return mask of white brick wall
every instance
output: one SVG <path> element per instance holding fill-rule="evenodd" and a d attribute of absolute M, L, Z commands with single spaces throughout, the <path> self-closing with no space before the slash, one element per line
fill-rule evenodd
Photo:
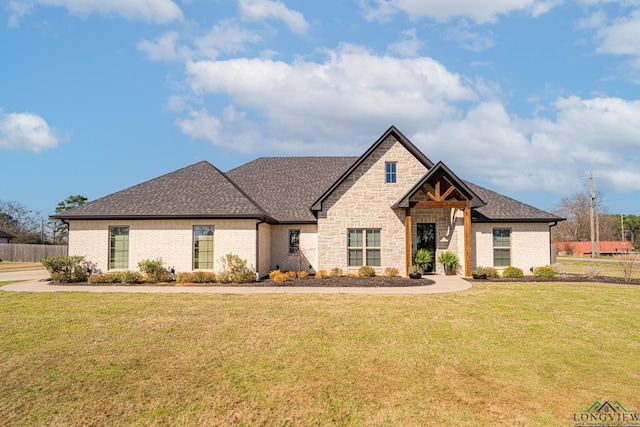
<path fill-rule="evenodd" d="M 531 274 L 530 267 L 549 265 L 550 261 L 549 225 L 545 223 L 473 223 L 472 228 L 472 240 L 473 266 L 494 266 L 493 257 L 493 228 L 506 228 L 511 229 L 511 264 L 516 267 L 521 268 L 525 274 Z M 504 269 L 500 267 L 496 267 L 500 271 Z"/>
<path fill-rule="evenodd" d="M 318 264 L 318 226 L 315 224 L 284 224 L 280 225 L 275 225 L 271 227 L 272 232 L 271 237 L 271 260 L 270 269 L 275 270 L 278 265 L 281 270 L 297 270 L 298 257 L 289 254 L 289 229 L 300 229 L 300 248 L 304 257 L 303 261 L 302 268 L 309 270 L 309 265 L 313 266 L 309 272 L 315 272 Z"/>
<path fill-rule="evenodd" d="M 109 244 L 109 226 L 129 226 L 129 270 L 137 270 L 137 264 L 140 260 L 162 258 L 166 266 L 172 266 L 178 271 L 191 271 L 193 267 L 193 225 L 211 225 L 215 226 L 214 239 L 214 258 L 216 262 L 215 269 L 219 268 L 216 261 L 225 254 L 234 253 L 247 260 L 249 265 L 256 267 L 256 220 L 117 220 L 112 221 L 104 220 L 70 220 L 69 254 L 85 256 L 103 272 L 108 270 Z"/>

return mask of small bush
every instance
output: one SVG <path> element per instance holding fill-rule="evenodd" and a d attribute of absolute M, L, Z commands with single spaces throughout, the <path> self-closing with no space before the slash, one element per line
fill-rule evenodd
<path fill-rule="evenodd" d="M 273 280 L 274 280 L 275 276 L 281 273 L 281 271 L 279 270 L 274 270 L 269 273 L 269 278 Z"/>
<path fill-rule="evenodd" d="M 566 274 L 568 274 L 570 270 L 569 269 L 567 265 L 560 263 L 556 263 L 552 265 L 553 269 L 555 270 L 557 274 L 561 275 Z"/>
<path fill-rule="evenodd" d="M 399 271 L 397 268 L 393 267 L 386 267 L 384 271 L 384 275 L 388 277 L 398 277 L 399 275 Z"/>
<path fill-rule="evenodd" d="M 171 273 L 163 266 L 163 262 L 161 258 L 154 260 L 149 260 L 149 259 L 138 262 L 138 266 L 141 272 L 146 275 L 145 281 L 153 283 L 158 282 L 165 282 L 171 280 Z"/>
<path fill-rule="evenodd" d="M 602 276 L 603 272 L 602 268 L 601 268 L 597 266 L 588 266 L 584 268 L 583 273 L 587 278 L 593 279 Z"/>
<path fill-rule="evenodd" d="M 206 271 L 196 271 L 194 272 L 182 272 L 178 274 L 176 278 L 176 282 L 181 283 L 215 283 L 217 279 L 216 274 L 212 272 Z"/>
<path fill-rule="evenodd" d="M 343 276 L 343 271 L 341 268 L 335 267 L 336 268 L 332 268 L 329 274 L 330 277 L 338 277 Z"/>
<path fill-rule="evenodd" d="M 237 255 L 230 253 L 220 258 L 218 261 L 220 265 L 220 270 L 218 273 L 218 280 L 223 283 L 247 283 L 254 282 L 256 278 L 255 270 L 251 267 L 247 267 L 247 261 L 242 259 Z"/>
<path fill-rule="evenodd" d="M 296 272 L 292 271 L 287 271 L 283 273 L 287 275 L 288 275 L 290 279 L 294 279 L 298 277 L 297 276 Z"/>
<path fill-rule="evenodd" d="M 363 266 L 358 269 L 358 276 L 361 277 L 374 277 L 376 274 L 375 270 L 372 267 L 368 266 Z"/>
<path fill-rule="evenodd" d="M 548 266 L 544 266 L 536 267 L 534 269 L 533 274 L 535 277 L 546 278 L 555 278 L 557 274 L 555 270 L 550 266 L 546 265 Z"/>
<path fill-rule="evenodd" d="M 315 274 L 315 279 L 324 279 L 328 277 L 328 274 L 326 270 L 318 270 Z"/>
<path fill-rule="evenodd" d="M 114 271 L 102 274 L 91 275 L 88 279 L 89 283 L 98 284 L 110 283 L 133 284 L 138 284 L 143 282 L 143 278 L 141 274 L 137 272 L 126 270 L 128 271 Z"/>
<path fill-rule="evenodd" d="M 292 280 L 292 278 L 289 274 L 280 272 L 276 274 L 275 274 L 273 278 L 273 280 L 279 283 L 283 283 Z"/>
<path fill-rule="evenodd" d="M 306 277 L 310 275 L 309 274 L 307 270 L 301 270 L 299 273 L 299 278 L 301 279 Z"/>
<path fill-rule="evenodd" d="M 524 277 L 523 270 L 519 268 L 513 266 L 509 266 L 504 269 L 502 276 L 504 278 L 520 278 Z"/>
<path fill-rule="evenodd" d="M 491 267 L 486 267 L 478 266 L 473 270 L 472 274 L 486 274 L 487 279 L 488 278 L 496 278 L 500 277 L 498 272 L 495 268 Z"/>
<path fill-rule="evenodd" d="M 51 275 L 52 280 L 56 283 L 74 283 L 87 281 L 88 275 L 89 264 L 83 256 L 52 256 L 50 257 L 42 258 L 40 261 Z"/>

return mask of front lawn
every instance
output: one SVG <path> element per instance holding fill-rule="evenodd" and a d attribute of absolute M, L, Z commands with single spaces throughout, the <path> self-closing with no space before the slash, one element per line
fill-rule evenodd
<path fill-rule="evenodd" d="M 35 294 L 0 292 L 0 415 L 3 425 L 355 425 L 449 425 L 453 426 L 504 425 L 540 426 L 574 425 L 573 415 L 597 401 L 619 401 L 626 409 L 640 411 L 640 327 L 640 286 L 599 284 L 475 282 L 471 290 L 457 294 L 409 296 L 338 295 L 243 295 L 51 293 Z"/>
<path fill-rule="evenodd" d="M 18 271 L 33 270 L 37 270 L 44 269 L 44 266 L 40 263 L 15 262 L 2 261 L 0 264 L 0 272 L 9 272 Z"/>

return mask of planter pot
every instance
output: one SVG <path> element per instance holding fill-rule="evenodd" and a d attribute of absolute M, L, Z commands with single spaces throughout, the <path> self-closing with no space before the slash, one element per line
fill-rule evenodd
<path fill-rule="evenodd" d="M 454 271 L 453 266 L 449 266 L 445 265 L 444 267 L 445 273 L 445 275 L 452 275 L 455 273 L 453 273 Z"/>
<path fill-rule="evenodd" d="M 485 280 L 487 277 L 487 275 L 483 273 L 484 274 L 472 274 L 473 279 L 478 280 Z"/>
<path fill-rule="evenodd" d="M 420 273 L 410 273 L 409 276 L 411 279 L 420 279 L 422 276 L 422 274 Z"/>

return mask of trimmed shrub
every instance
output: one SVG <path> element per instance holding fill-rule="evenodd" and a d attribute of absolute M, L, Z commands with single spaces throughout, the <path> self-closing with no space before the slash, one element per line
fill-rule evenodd
<path fill-rule="evenodd" d="M 283 273 L 287 275 L 288 275 L 290 279 L 294 279 L 298 277 L 297 276 L 296 272 L 292 271 L 287 271 Z"/>
<path fill-rule="evenodd" d="M 51 279 L 56 283 L 74 283 L 87 281 L 89 274 L 88 275 L 89 264 L 83 256 L 52 256 L 40 259 L 40 261 L 51 275 Z"/>
<path fill-rule="evenodd" d="M 487 279 L 488 278 L 498 278 L 499 274 L 497 270 L 493 267 L 489 267 L 477 266 L 472 272 L 472 274 L 486 274 Z"/>
<path fill-rule="evenodd" d="M 368 266 L 363 266 L 358 269 L 358 276 L 361 277 L 374 277 L 376 274 L 375 270 L 372 267 Z"/>
<path fill-rule="evenodd" d="M 545 266 L 535 267 L 533 273 L 534 277 L 547 278 L 555 278 L 557 274 L 555 270 L 550 266 L 546 265 L 548 266 Z"/>
<path fill-rule="evenodd" d="M 309 274 L 307 270 L 301 270 L 299 273 L 299 278 L 301 279 L 306 277 L 310 275 Z"/>
<path fill-rule="evenodd" d="M 343 276 L 343 271 L 341 268 L 335 267 L 336 268 L 332 268 L 329 274 L 330 277 L 338 277 Z"/>
<path fill-rule="evenodd" d="M 163 265 L 162 257 L 155 260 L 149 260 L 149 259 L 138 262 L 138 266 L 140 270 L 145 276 L 145 281 L 153 283 L 158 282 L 165 282 L 171 280 L 171 274 Z"/>
<path fill-rule="evenodd" d="M 143 282 L 143 278 L 141 274 L 137 272 L 131 271 L 125 270 L 127 271 L 114 271 L 102 274 L 98 274 L 90 276 L 88 280 L 89 282 L 95 284 L 113 283 L 128 284 L 138 284 Z"/>
<path fill-rule="evenodd" d="M 240 258 L 238 255 L 230 253 L 220 258 L 218 262 L 220 265 L 220 269 L 217 276 L 219 281 L 223 283 L 247 283 L 254 282 L 256 278 L 255 270 L 251 267 L 247 267 L 247 261 Z"/>
<path fill-rule="evenodd" d="M 273 280 L 279 283 L 283 283 L 292 280 L 292 278 L 289 274 L 280 272 L 276 274 L 275 274 L 273 278 Z"/>
<path fill-rule="evenodd" d="M 274 280 L 275 276 L 281 273 L 281 271 L 279 270 L 274 270 L 269 273 L 269 278 L 273 280 Z"/>
<path fill-rule="evenodd" d="M 318 270 L 315 274 L 315 279 L 324 279 L 328 277 L 328 274 L 326 270 Z"/>
<path fill-rule="evenodd" d="M 384 271 L 384 275 L 388 277 L 398 277 L 399 275 L 399 271 L 397 268 L 393 267 L 386 267 Z"/>
<path fill-rule="evenodd" d="M 176 278 L 176 282 L 181 283 L 215 283 L 217 279 L 215 272 L 203 271 L 195 271 L 193 272 L 183 272 L 178 274 Z"/>
<path fill-rule="evenodd" d="M 524 275 L 522 269 L 513 266 L 509 266 L 504 269 L 502 276 L 504 278 L 520 278 L 524 277 Z"/>

